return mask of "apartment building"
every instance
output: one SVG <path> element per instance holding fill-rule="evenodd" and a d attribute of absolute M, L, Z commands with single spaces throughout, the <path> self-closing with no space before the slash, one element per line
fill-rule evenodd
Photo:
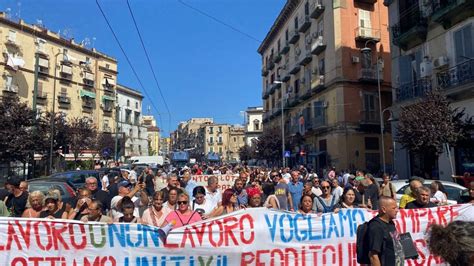
<path fill-rule="evenodd" d="M 303 163 L 317 169 L 332 166 L 342 169 L 366 169 L 372 172 L 378 172 L 383 161 L 382 151 L 384 146 L 387 170 L 391 168 L 391 156 L 390 151 L 391 136 L 390 131 L 380 132 L 381 125 L 380 112 L 391 105 L 391 72 L 389 36 L 387 29 L 388 11 L 381 1 L 371 0 L 334 1 L 324 0 L 288 0 L 258 49 L 262 59 L 262 95 L 264 111 L 263 120 L 263 129 L 284 126 L 286 149 L 291 152 L 290 165 Z M 386 123 L 388 113 L 383 112 L 382 123 Z"/>
<path fill-rule="evenodd" d="M 245 144 L 245 128 L 240 126 L 234 126 L 227 124 L 213 124 L 203 124 L 199 131 L 199 139 L 201 142 L 199 146 L 199 152 L 203 155 L 202 159 L 211 158 L 209 155 L 217 154 L 221 161 L 232 162 L 236 162 L 240 161 L 238 150 Z M 212 158 L 216 158 L 213 155 Z"/>
<path fill-rule="evenodd" d="M 249 146 L 251 146 L 254 139 L 258 139 L 258 138 L 263 132 L 263 125 L 262 121 L 263 115 L 264 112 L 263 107 L 248 107 L 246 111 L 245 110 L 246 115 L 245 120 L 245 144 Z"/>
<path fill-rule="evenodd" d="M 162 155 L 166 155 L 170 154 L 171 150 L 171 138 L 169 137 L 164 137 L 160 138 L 160 146 L 159 154 Z"/>
<path fill-rule="evenodd" d="M 391 123 L 395 135 L 401 107 L 411 104 L 425 95 L 427 91 L 437 89 L 448 97 L 453 108 L 464 109 L 466 114 L 470 116 L 474 116 L 474 2 L 469 0 L 453 1 L 447 1 L 435 0 L 431 1 L 385 0 L 384 4 L 388 6 L 391 35 L 393 100 L 392 114 L 395 119 Z M 469 138 L 454 148 L 445 149 L 445 153 L 434 159 L 433 154 L 416 155 L 409 152 L 398 143 L 394 141 L 394 162 L 395 168 L 401 177 L 407 177 L 415 174 L 420 175 L 428 175 L 451 181 L 451 174 L 461 175 L 465 172 L 474 173 L 474 138 L 474 131 L 472 131 Z M 451 164 L 449 159 L 451 154 Z"/>
<path fill-rule="evenodd" d="M 142 124 L 142 113 L 141 115 L 143 95 L 138 91 L 123 85 L 118 84 L 116 87 L 117 97 L 117 104 L 118 114 L 117 116 L 118 130 L 125 139 L 125 150 L 124 155 L 127 159 L 132 156 L 148 156 L 148 138 L 147 127 Z"/>
<path fill-rule="evenodd" d="M 77 117 L 87 117 L 94 123 L 99 131 L 114 132 L 115 107 L 115 86 L 117 78 L 117 63 L 116 59 L 95 50 L 74 42 L 74 39 L 67 39 L 41 26 L 28 24 L 22 20 L 16 21 L 10 20 L 5 13 L 0 12 L 0 49 L 2 50 L 3 58 L 0 63 L 0 86 L 2 90 L 2 95 L 17 95 L 21 101 L 26 103 L 32 108 L 35 101 L 37 109 L 41 112 L 51 111 L 65 113 L 68 118 Z M 38 66 L 38 90 L 34 100 L 35 66 Z"/>
<path fill-rule="evenodd" d="M 173 135 L 173 150 L 184 150 L 188 151 L 191 158 L 202 158 L 203 142 L 199 138 L 199 131 L 202 126 L 206 124 L 213 124 L 213 118 L 192 118 L 184 122 L 180 122 L 176 131 Z"/>
<path fill-rule="evenodd" d="M 156 120 L 153 115 L 145 115 L 143 116 L 142 117 L 142 125 L 147 128 L 147 137 L 148 141 L 149 155 L 158 155 L 158 154 L 162 155 L 162 153 L 160 153 L 161 147 L 161 141 L 160 130 L 157 126 L 157 124 Z"/>

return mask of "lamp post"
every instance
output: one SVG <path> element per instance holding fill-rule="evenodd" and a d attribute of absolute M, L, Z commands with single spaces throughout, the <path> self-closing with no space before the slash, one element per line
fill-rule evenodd
<path fill-rule="evenodd" d="M 282 92 L 281 95 L 281 129 L 282 147 L 282 165 L 284 169 L 286 164 L 285 153 L 285 141 L 284 122 L 284 103 L 283 90 L 282 85 L 280 88 Z M 277 80 L 272 83 L 274 84 L 283 84 L 283 82 L 278 80 Z"/>
<path fill-rule="evenodd" d="M 55 109 L 56 101 L 55 97 L 56 93 L 56 89 L 57 69 L 57 60 L 58 56 L 62 54 L 63 56 L 66 55 L 62 52 L 58 52 L 55 56 L 54 78 L 53 81 L 53 95 L 52 99 L 53 103 L 52 108 L 51 127 L 50 136 L 50 149 L 49 168 L 50 174 L 52 174 L 53 156 L 54 136 L 55 113 Z"/>
<path fill-rule="evenodd" d="M 381 92 L 380 71 L 379 63 L 380 59 L 378 54 L 377 47 L 376 48 L 377 43 L 376 42 L 372 40 L 367 40 L 363 48 L 361 50 L 362 53 L 369 53 L 373 50 L 371 48 L 367 47 L 368 42 L 372 42 L 375 46 L 376 60 L 377 58 L 376 67 L 377 82 L 378 92 L 378 97 L 379 111 L 380 127 L 381 143 L 382 163 L 383 173 L 386 173 L 385 156 L 384 137 L 384 133 L 383 118 L 382 103 Z"/>

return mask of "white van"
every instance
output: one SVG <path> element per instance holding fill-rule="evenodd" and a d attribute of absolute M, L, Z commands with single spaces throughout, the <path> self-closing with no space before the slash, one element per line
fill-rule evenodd
<path fill-rule="evenodd" d="M 132 156 L 129 160 L 129 164 L 139 164 L 158 165 L 162 166 L 164 164 L 164 160 L 163 156 Z"/>

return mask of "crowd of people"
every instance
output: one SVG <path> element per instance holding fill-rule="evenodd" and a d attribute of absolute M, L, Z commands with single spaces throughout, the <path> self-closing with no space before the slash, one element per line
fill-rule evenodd
<path fill-rule="evenodd" d="M 78 189 L 75 198 L 63 200 L 58 189 L 52 188 L 45 194 L 39 191 L 28 191 L 28 182 L 14 176 L 8 178 L 4 189 L 0 189 L 0 216 L 80 220 L 84 222 L 90 221 L 132 223 L 141 223 L 161 227 L 171 223 L 177 227 L 203 220 L 231 213 L 240 209 L 262 207 L 280 210 L 298 212 L 303 214 L 337 212 L 345 208 L 362 208 L 378 210 L 381 197 L 396 199 L 396 191 L 389 175 L 383 174 L 383 181 L 380 185 L 371 174 L 356 170 L 355 174 L 339 172 L 331 168 L 322 176 L 306 170 L 303 166 L 293 169 L 288 168 L 278 169 L 249 168 L 244 166 L 230 167 L 214 167 L 195 165 L 190 168 L 186 167 L 167 172 L 162 169 L 155 171 L 148 167 L 139 174 L 134 170 L 121 169 L 118 175 L 107 173 L 99 180 L 94 177 L 86 178 L 84 187 Z M 426 208 L 447 204 L 447 194 L 441 182 L 434 181 L 429 188 L 424 186 L 421 178 L 414 177 L 410 180 L 409 187 L 399 202 L 399 208 Z M 235 175 L 231 189 L 220 190 L 218 174 Z M 204 187 L 193 180 L 192 175 L 210 174 Z M 470 185 L 470 201 L 474 200 L 474 183 Z"/>

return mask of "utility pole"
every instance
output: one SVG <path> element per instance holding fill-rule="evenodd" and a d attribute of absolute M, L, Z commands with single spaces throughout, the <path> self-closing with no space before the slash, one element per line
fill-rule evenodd
<path fill-rule="evenodd" d="M 33 132 L 35 132 L 32 134 L 36 135 L 37 129 L 37 115 L 38 117 L 37 110 L 37 106 L 38 86 L 39 64 L 39 54 L 37 53 L 36 52 L 35 59 L 34 81 L 34 89 L 33 94 L 32 109 L 35 116 L 34 118 L 35 120 Z M 35 160 L 34 156 L 35 152 L 35 146 L 33 146 L 32 155 L 32 170 L 31 177 L 34 178 L 35 176 Z"/>
<path fill-rule="evenodd" d="M 114 155 L 116 163 L 117 162 L 119 157 L 118 152 L 118 130 L 119 114 L 120 108 L 118 104 L 118 97 L 116 97 L 115 120 L 116 120 L 115 131 L 115 157 Z"/>

